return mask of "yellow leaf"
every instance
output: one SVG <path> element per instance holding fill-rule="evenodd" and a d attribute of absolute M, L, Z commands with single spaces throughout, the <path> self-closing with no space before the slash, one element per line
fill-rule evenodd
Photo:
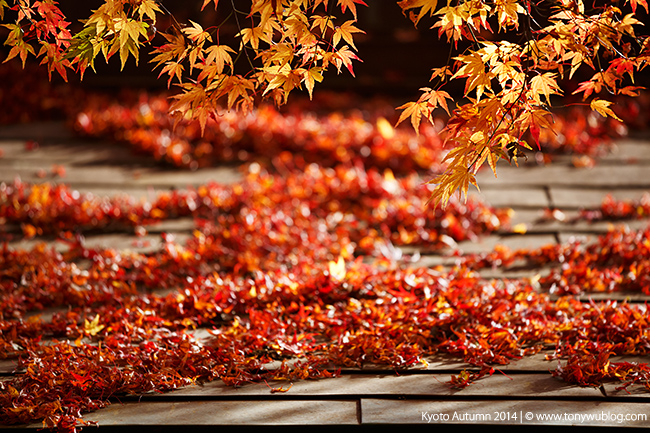
<path fill-rule="evenodd" d="M 98 313 L 92 321 L 88 321 L 88 319 L 84 319 L 84 332 L 92 336 L 94 336 L 99 333 L 103 328 L 104 330 L 104 325 L 99 325 L 100 316 Z"/>
<path fill-rule="evenodd" d="M 401 114 L 396 125 L 396 126 L 409 117 L 411 118 L 411 123 L 413 127 L 417 134 L 419 134 L 419 128 L 423 114 L 427 118 L 433 123 L 431 117 L 431 110 L 426 102 L 409 102 L 397 108 L 404 110 Z"/>
<path fill-rule="evenodd" d="M 260 27 L 254 27 L 252 28 L 245 28 L 241 30 L 242 31 L 236 35 L 241 37 L 241 43 L 245 44 L 249 43 L 254 50 L 259 50 L 259 43 L 260 39 L 263 39 L 264 34 L 264 30 Z"/>
<path fill-rule="evenodd" d="M 350 20 L 335 28 L 334 33 L 332 39 L 332 45 L 336 48 L 342 37 L 353 49 L 357 50 L 354 44 L 352 33 L 366 33 L 353 25 L 354 21 Z"/>
<path fill-rule="evenodd" d="M 166 73 L 169 75 L 168 84 L 168 88 L 171 84 L 171 81 L 175 76 L 179 82 L 182 82 L 182 74 L 185 67 L 179 62 L 175 62 L 169 61 L 171 62 L 167 62 L 160 72 L 159 77 Z"/>
<path fill-rule="evenodd" d="M 540 95 L 543 95 L 548 103 L 550 103 L 550 94 L 563 94 L 555 79 L 556 74 L 548 72 L 531 78 L 530 86 L 533 93 L 533 97 L 537 102 L 542 103 Z"/>
<path fill-rule="evenodd" d="M 198 44 L 202 44 L 205 41 L 212 41 L 210 34 L 203 29 L 198 23 L 188 20 L 192 25 L 191 27 L 187 27 L 182 29 L 183 33 L 185 33 L 189 38 L 189 39 Z"/>
<path fill-rule="evenodd" d="M 596 111 L 605 117 L 611 117 L 617 120 L 622 122 L 622 120 L 608 107 L 613 103 L 610 101 L 596 99 L 591 101 L 590 106 L 592 110 Z"/>
<path fill-rule="evenodd" d="M 330 276 L 336 280 L 341 281 L 346 277 L 347 271 L 346 273 L 345 262 L 343 257 L 339 257 L 337 262 L 331 261 L 329 263 L 329 272 Z"/>
<path fill-rule="evenodd" d="M 383 117 L 379 117 L 376 122 L 376 125 L 379 133 L 383 138 L 388 140 L 394 138 L 395 134 L 395 131 L 389 122 Z"/>
<path fill-rule="evenodd" d="M 227 45 L 213 45 L 206 49 L 205 52 L 207 55 L 205 60 L 205 64 L 208 65 L 212 64 L 214 62 L 216 69 L 217 73 L 221 74 L 226 64 L 232 68 L 233 62 L 231 55 L 228 53 L 236 53 L 232 48 Z"/>
<path fill-rule="evenodd" d="M 438 106 L 442 107 L 450 116 L 450 112 L 447 103 L 446 99 L 453 101 L 453 98 L 446 92 L 441 90 L 437 91 L 429 88 L 421 88 L 420 90 L 424 92 L 418 101 L 427 101 L 429 105 L 431 110 Z"/>
<path fill-rule="evenodd" d="M 142 0 L 138 9 L 139 17 L 142 22 L 144 16 L 148 17 L 155 25 L 156 19 L 156 12 L 162 13 L 161 9 L 158 6 L 155 0 Z"/>
<path fill-rule="evenodd" d="M 317 15 L 310 18 L 313 20 L 311 27 L 312 31 L 316 27 L 318 27 L 323 35 L 327 28 L 334 29 L 334 21 L 335 17 L 327 15 Z"/>
<path fill-rule="evenodd" d="M 495 75 L 493 71 L 486 72 L 486 65 L 481 56 L 478 53 L 474 52 L 468 55 L 462 55 L 454 59 L 464 63 L 465 63 L 456 73 L 451 79 L 467 77 L 465 89 L 465 95 L 468 95 L 472 90 L 476 89 L 477 99 L 479 101 L 485 90 L 491 88 L 491 80 Z"/>
<path fill-rule="evenodd" d="M 313 89 L 315 85 L 315 82 L 322 82 L 323 78 L 322 72 L 322 68 L 316 67 L 305 71 L 303 80 L 310 96 L 310 100 L 312 99 Z"/>
<path fill-rule="evenodd" d="M 520 223 L 513 226 L 512 231 L 513 233 L 524 234 L 527 232 L 527 225 L 524 223 Z"/>

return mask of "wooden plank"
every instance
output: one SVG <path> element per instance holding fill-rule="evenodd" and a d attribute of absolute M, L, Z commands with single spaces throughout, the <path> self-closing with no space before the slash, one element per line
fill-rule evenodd
<path fill-rule="evenodd" d="M 0 375 L 11 375 L 16 367 L 17 363 L 17 361 L 12 359 L 2 359 L 4 360 L 0 360 Z"/>
<path fill-rule="evenodd" d="M 548 198 L 543 187 L 523 188 L 515 187 L 511 186 L 507 189 L 492 187 L 494 188 L 481 188 L 481 192 L 475 191 L 471 192 L 470 195 L 496 207 L 532 207 L 543 208 L 549 206 Z"/>
<path fill-rule="evenodd" d="M 551 187 L 550 192 L 553 202 L 556 207 L 565 208 L 590 208 L 599 207 L 608 193 L 618 200 L 637 200 L 641 198 L 644 192 L 649 190 L 645 188 L 625 189 L 627 188 L 617 189 L 612 188 L 602 189 L 583 189 L 568 187 Z"/>
<path fill-rule="evenodd" d="M 0 140 L 0 148 L 4 152 L 3 157 L 0 161 L 0 166 L 6 166 L 10 167 L 15 164 L 29 162 L 35 166 L 43 166 L 48 167 L 52 164 L 60 164 L 66 166 L 90 165 L 92 166 L 105 165 L 134 167 L 152 167 L 158 165 L 154 159 L 141 154 L 137 154 L 126 144 L 113 141 L 101 141 L 77 139 L 38 142 L 38 147 L 27 151 L 26 141 L 18 140 Z"/>
<path fill-rule="evenodd" d="M 336 401 L 300 400 L 287 401 L 271 400 L 250 400 L 248 401 L 196 401 L 174 402 L 129 402 L 122 404 L 116 403 L 98 411 L 84 415 L 84 420 L 98 422 L 100 426 L 163 426 L 167 425 L 190 426 L 212 425 L 216 426 L 235 425 L 358 425 L 357 401 L 351 400 Z"/>
<path fill-rule="evenodd" d="M 7 139 L 14 140 L 18 139 L 21 140 L 65 140 L 74 137 L 74 132 L 68 127 L 64 121 L 44 121 L 40 122 L 21 123 L 9 125 L 0 125 L 0 139 L 7 140 Z"/>
<path fill-rule="evenodd" d="M 611 152 L 598 158 L 599 162 L 616 162 L 625 164 L 636 163 L 646 163 L 650 162 L 650 143 L 646 140 L 641 140 L 633 138 L 620 138 L 615 141 Z"/>
<path fill-rule="evenodd" d="M 482 188 L 507 184 L 517 185 L 518 187 L 527 186 L 548 186 L 581 187 L 609 189 L 614 188 L 633 188 L 650 187 L 650 179 L 647 175 L 649 169 L 648 165 L 597 165 L 589 170 L 579 169 L 559 164 L 552 164 L 547 166 L 536 166 L 516 167 L 504 166 L 498 169 L 498 180 L 489 170 L 480 172 L 477 176 L 477 182 Z"/>
<path fill-rule="evenodd" d="M 599 427 L 632 427 L 647 428 L 650 424 L 647 403 L 618 403 L 587 401 L 575 401 L 568 403 L 560 403 L 552 400 L 522 401 L 509 400 L 499 401 L 462 401 L 361 399 L 361 424 L 430 424 L 432 429 L 437 425 L 459 424 L 488 425 L 492 424 L 529 426 L 538 425 Z"/>
<path fill-rule="evenodd" d="M 477 241 L 465 241 L 457 243 L 457 248 L 464 253 L 478 253 L 493 250 L 496 245 L 503 245 L 514 250 L 521 249 L 528 249 L 537 248 L 551 244 L 555 244 L 556 240 L 554 236 L 549 234 L 535 234 L 533 235 L 520 235 L 504 236 L 492 235 L 479 238 Z"/>
<path fill-rule="evenodd" d="M 66 173 L 64 178 L 50 176 L 51 164 L 44 164 L 40 167 L 21 162 L 14 162 L 12 167 L 0 170 L 0 182 L 12 182 L 18 175 L 24 182 L 41 183 L 48 181 L 53 181 L 65 183 L 75 188 L 85 185 L 89 186 L 114 187 L 125 185 L 146 186 L 154 186 L 168 188 L 178 188 L 201 185 L 211 181 L 227 184 L 239 181 L 242 177 L 235 167 L 221 167 L 207 168 L 195 171 L 191 171 L 152 169 L 142 169 L 134 170 L 127 167 L 102 165 L 98 166 L 65 166 Z M 39 169 L 44 170 L 46 177 L 39 177 Z"/>
<path fill-rule="evenodd" d="M 584 388 L 571 385 L 557 378 L 552 377 L 550 373 L 542 374 L 512 374 L 508 376 L 498 373 L 480 379 L 463 389 L 453 389 L 448 383 L 452 374 L 424 373 L 399 375 L 393 374 L 371 374 L 353 373 L 330 379 L 297 381 L 292 384 L 279 381 L 264 383 L 247 384 L 237 388 L 227 386 L 219 381 L 207 383 L 202 386 L 191 386 L 165 394 L 150 395 L 150 398 L 170 398 L 182 400 L 188 398 L 222 399 L 267 396 L 272 393 L 271 388 L 290 389 L 285 393 L 274 393 L 279 397 L 324 397 L 393 396 L 421 397 L 491 399 L 495 398 L 548 399 L 556 398 L 565 399 L 590 399 L 601 400 L 605 398 L 598 388 Z M 630 393 L 615 390 L 618 384 L 606 384 L 607 396 L 624 399 L 635 398 L 650 401 L 650 395 L 643 387 L 630 388 Z"/>

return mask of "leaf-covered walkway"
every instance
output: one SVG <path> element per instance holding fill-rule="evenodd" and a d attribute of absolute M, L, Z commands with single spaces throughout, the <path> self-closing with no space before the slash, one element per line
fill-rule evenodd
<path fill-rule="evenodd" d="M 341 368 L 340 378 L 256 383 L 233 388 L 218 381 L 186 387 L 172 392 L 121 397 L 105 408 L 84 416 L 104 427 L 218 426 L 429 424 L 432 429 L 443 424 L 497 424 L 510 427 L 539 425 L 631 427 L 649 427 L 650 392 L 639 384 L 618 390 L 619 383 L 609 383 L 600 388 L 572 386 L 550 374 L 559 361 L 546 361 L 544 351 L 500 367 L 461 390 L 449 387 L 450 376 L 461 377 L 478 369 L 444 356 L 428 359 L 428 365 L 397 372 L 388 367 Z M 650 136 L 619 139 L 613 153 L 599 160 L 593 168 L 575 168 L 570 157 L 557 157 L 551 165 L 519 168 L 500 165 L 498 180 L 488 170 L 479 175 L 480 195 L 494 207 L 511 207 L 514 212 L 511 228 L 471 241 L 453 243 L 443 252 L 403 246 L 402 255 L 419 258 L 408 266 L 452 266 L 458 258 L 447 254 L 456 249 L 465 253 L 491 252 L 499 244 L 514 250 L 568 242 L 578 236 L 591 243 L 612 228 L 612 221 L 589 222 L 579 217 L 581 209 L 599 207 L 608 193 L 616 199 L 638 199 L 650 189 Z M 135 197 L 155 197 L 156 192 L 211 181 L 231 183 L 242 178 L 235 166 L 186 171 L 162 169 L 147 158 L 134 157 L 128 149 L 110 143 L 84 140 L 70 134 L 61 123 L 45 123 L 0 128 L 0 182 L 12 183 L 18 175 L 24 182 L 62 181 L 74 189 L 103 196 L 126 192 Z M 86 245 L 147 252 L 161 247 L 161 232 L 174 234 L 180 241 L 190 236 L 194 228 L 193 220 L 180 218 L 149 226 L 143 236 L 107 231 L 86 234 Z M 544 266 L 497 266 L 479 271 L 485 279 L 529 277 L 534 279 L 549 272 Z M 639 293 L 599 293 L 582 294 L 581 301 L 612 299 L 642 305 L 649 297 Z M 0 361 L 0 380 L 5 380 L 16 374 L 13 360 Z M 10 248 L 29 248 L 40 240 L 18 238 L 8 243 Z M 625 220 L 633 230 L 647 227 L 647 219 Z M 647 362 L 647 357 L 616 357 L 611 362 L 630 361 Z M 4 224 L 4 233 L 20 233 L 19 227 Z M 195 336 L 209 338 L 208 330 L 198 329 Z M 38 149 L 29 149 L 32 141 L 38 144 Z"/>

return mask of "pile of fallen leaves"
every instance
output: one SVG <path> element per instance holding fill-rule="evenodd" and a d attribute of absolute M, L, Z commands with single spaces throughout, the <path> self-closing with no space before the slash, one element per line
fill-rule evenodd
<path fill-rule="evenodd" d="M 235 242 L 246 233 L 253 236 L 276 231 L 297 240 L 313 232 L 326 231 L 343 243 L 344 238 L 355 243 L 357 252 L 375 250 L 376 244 L 393 243 L 399 245 L 424 245 L 439 247 L 454 241 L 475 240 L 478 236 L 499 230 L 508 224 L 512 211 L 508 209 L 495 209 L 475 199 L 464 202 L 454 199 L 446 209 L 426 205 L 432 190 L 417 174 L 397 179 L 389 169 L 383 172 L 352 165 L 339 165 L 334 168 L 324 168 L 318 165 L 300 163 L 302 170 L 297 170 L 293 158 L 283 158 L 280 163 L 285 170 L 291 164 L 292 170 L 273 175 L 254 163 L 244 181 L 229 185 L 211 183 L 189 189 L 182 189 L 161 193 L 153 202 L 139 202 L 130 196 L 96 197 L 89 193 L 82 194 L 63 184 L 30 184 L 17 180 L 10 184 L 0 184 L 0 218 L 7 224 L 20 225 L 26 237 L 70 231 L 78 231 L 135 228 L 173 218 L 190 217 L 218 226 L 220 230 L 230 232 L 241 231 L 240 236 L 232 236 L 227 242 Z M 270 219 L 273 223 L 269 226 L 264 219 Z"/>
<path fill-rule="evenodd" d="M 171 102 L 166 96 L 143 93 L 118 99 L 97 95 L 87 98 L 86 104 L 74 120 L 74 129 L 80 134 L 93 137 L 108 138 L 127 143 L 137 152 L 152 156 L 157 160 L 179 167 L 194 169 L 229 162 L 269 161 L 284 152 L 299 155 L 308 162 L 316 162 L 325 166 L 362 162 L 366 166 L 382 169 L 388 168 L 401 175 L 417 171 L 440 169 L 444 155 L 442 142 L 438 134 L 442 121 L 437 128 L 431 124 L 423 125 L 418 134 L 408 128 L 394 128 L 385 115 L 389 106 L 385 102 L 367 110 L 330 111 L 322 108 L 329 102 L 314 102 L 307 107 L 299 102 L 283 111 L 271 105 L 262 105 L 245 115 L 234 111 L 226 111 L 209 120 L 203 132 L 197 122 L 177 119 L 169 114 Z"/>
<path fill-rule="evenodd" d="M 609 361 L 610 355 L 647 354 L 650 349 L 650 317 L 643 306 L 615 302 L 585 303 L 567 295 L 554 301 L 529 280 L 484 280 L 465 263 L 448 272 L 438 269 L 400 267 L 391 260 L 352 258 L 338 238 L 329 243 L 325 221 L 319 239 L 290 239 L 282 228 L 288 219 L 258 215 L 260 226 L 277 229 L 257 236 L 215 227 L 196 231 L 184 245 L 167 239 L 158 251 L 147 254 L 87 248 L 78 240 L 70 240 L 66 252 L 58 252 L 41 244 L 30 250 L 1 249 L 0 356 L 19 359 L 16 376 L 0 383 L 0 408 L 4 424 L 26 423 L 42 419 L 49 426 L 70 431 L 80 420 L 82 413 L 106 406 L 112 397 L 162 391 L 218 379 L 229 385 L 274 379 L 290 381 L 336 376 L 341 367 L 389 366 L 397 370 L 425 365 L 428 356 L 444 353 L 458 357 L 477 369 L 451 378 L 450 386 L 463 387 L 509 362 L 554 346 L 554 357 L 565 360 L 554 374 L 584 386 L 597 386 L 608 380 L 620 381 L 622 389 L 637 383 L 648 387 L 650 375 L 647 365 Z M 650 231 L 643 231 L 629 239 L 619 232 L 620 252 L 629 241 L 650 244 Z M 228 238 L 250 235 L 234 252 Z M 46 320 L 34 312 L 65 306 Z M 209 339 L 194 338 L 194 328 L 210 329 Z M 552 257 L 551 251 L 541 250 L 527 253 Z M 284 246 L 292 249 L 294 254 L 279 253 Z M 608 260 L 618 261 L 613 251 Z M 242 267 L 241 257 L 249 259 Z"/>
<path fill-rule="evenodd" d="M 88 95 L 85 107 L 79 111 L 73 123 L 75 130 L 82 135 L 116 140 L 127 143 L 137 152 L 152 156 L 157 160 L 179 167 L 194 169 L 232 161 L 242 162 L 270 160 L 283 152 L 299 155 L 308 161 L 330 166 L 342 163 L 361 163 L 367 166 L 392 169 L 396 174 L 408 174 L 415 170 L 439 172 L 444 168 L 444 130 L 445 121 L 442 117 L 435 120 L 434 124 L 420 124 L 418 134 L 410 128 L 392 126 L 397 122 L 387 103 L 367 103 L 366 109 L 342 111 L 323 110 L 328 101 L 307 104 L 298 102 L 282 110 L 270 105 L 263 105 L 245 115 L 226 111 L 209 120 L 204 131 L 194 122 L 176 118 L 169 114 L 170 102 L 166 96 L 143 93 L 118 99 L 97 95 Z M 622 122 L 596 114 L 587 106 L 578 105 L 553 115 L 553 129 L 541 129 L 537 138 L 548 160 L 553 153 L 581 155 L 591 158 L 608 152 L 612 138 L 627 135 L 627 129 Z M 638 104 L 629 103 L 626 112 L 631 118 L 638 109 Z"/>

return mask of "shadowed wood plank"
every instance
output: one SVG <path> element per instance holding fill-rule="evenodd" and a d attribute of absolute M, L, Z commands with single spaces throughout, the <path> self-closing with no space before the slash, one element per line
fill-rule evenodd
<path fill-rule="evenodd" d="M 233 183 L 241 180 L 241 174 L 234 167 L 223 167 L 207 168 L 193 172 L 172 170 L 148 169 L 131 170 L 127 168 L 116 166 L 65 166 L 66 176 L 53 178 L 51 174 L 51 164 L 34 165 L 26 164 L 21 162 L 21 166 L 0 170 L 0 182 L 13 182 L 17 175 L 23 181 L 33 183 L 54 182 L 65 183 L 75 188 L 85 185 L 101 186 L 105 188 L 126 185 L 135 185 L 141 187 L 151 186 L 169 188 L 182 188 L 188 186 L 196 186 L 213 181 L 217 181 L 224 184 Z M 44 170 L 45 177 L 40 177 L 39 171 Z"/>
<path fill-rule="evenodd" d="M 452 389 L 448 383 L 452 374 L 421 374 L 387 375 L 352 373 L 329 379 L 295 381 L 288 392 L 273 394 L 280 398 L 290 396 L 314 396 L 318 397 L 351 396 L 393 396 L 463 398 L 555 398 L 604 399 L 602 393 L 596 388 L 583 388 L 574 386 L 548 374 L 513 374 L 509 377 L 498 373 L 480 379 L 463 389 Z M 249 384 L 236 388 L 227 386 L 218 380 L 201 386 L 191 386 L 165 394 L 167 398 L 181 399 L 189 397 L 216 398 L 234 398 L 271 395 L 270 387 L 281 387 L 285 389 L 289 387 L 289 382 L 268 382 L 269 386 L 265 384 Z M 637 389 L 630 388 L 630 394 L 624 391 L 616 391 L 617 384 L 608 384 L 606 388 L 608 395 L 622 398 L 637 397 L 650 399 L 650 395 Z"/>
<path fill-rule="evenodd" d="M 578 169 L 565 165 L 553 164 L 545 166 L 515 167 L 505 166 L 497 168 L 498 180 L 494 176 L 490 170 L 484 170 L 478 173 L 477 182 L 481 187 L 485 187 L 509 184 L 521 186 L 569 186 L 573 187 L 586 186 L 590 188 L 601 188 L 607 190 L 614 188 L 631 188 L 650 187 L 650 178 L 647 174 L 649 168 L 645 165 L 597 165 L 590 169 Z"/>
<path fill-rule="evenodd" d="M 97 422 L 102 426 L 165 425 L 270 425 L 301 425 L 318 424 L 322 425 L 335 424 L 353 425 L 358 424 L 357 401 L 272 401 L 209 401 L 165 402 L 115 403 L 104 409 L 85 415 L 84 420 Z"/>
<path fill-rule="evenodd" d="M 9 359 L 3 359 L 5 360 L 0 360 L 0 374 L 7 375 L 11 374 L 14 370 L 16 367 L 17 363 L 15 360 Z"/>

